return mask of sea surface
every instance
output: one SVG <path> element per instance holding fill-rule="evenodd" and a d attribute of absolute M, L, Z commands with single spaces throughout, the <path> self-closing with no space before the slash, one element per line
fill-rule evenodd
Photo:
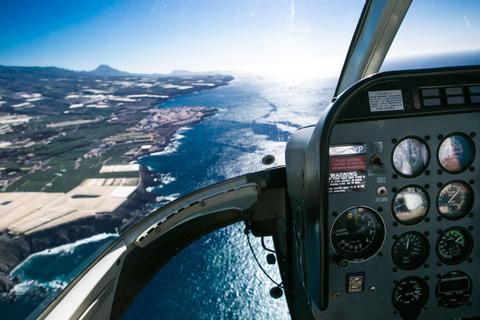
<path fill-rule="evenodd" d="M 150 190 L 158 195 L 156 204 L 152 205 L 152 210 L 195 190 L 226 179 L 267 168 L 262 162 L 264 155 L 273 155 L 276 159 L 274 166 L 284 165 L 285 146 L 292 133 L 302 126 L 315 124 L 333 96 L 336 80 L 317 78 L 269 78 L 254 76 L 238 76 L 227 86 L 182 97 L 162 104 L 159 108 L 170 108 L 184 105 L 213 107 L 219 110 L 216 115 L 198 125 L 181 129 L 176 135 L 172 144 L 163 152 L 143 158 L 138 162 L 161 174 L 157 185 Z M 123 319 L 290 319 L 284 297 L 277 299 L 270 298 L 269 291 L 274 285 L 261 271 L 248 245 L 243 223 L 239 223 L 217 231 L 199 240 L 178 255 L 157 274 L 138 297 L 125 315 Z M 0 303 L 1 319 L 23 319 L 50 293 L 56 294 L 90 261 L 87 257 L 117 238 L 117 234 L 101 234 L 82 241 L 37 253 L 29 258 L 12 272 L 12 276 L 19 275 L 23 282 L 17 285 L 15 302 L 8 303 L 13 297 L 4 297 L 5 301 Z M 265 259 L 267 252 L 261 247 L 260 240 L 250 235 L 256 256 L 269 275 L 277 282 L 281 282 L 277 267 L 268 265 Z M 272 240 L 266 239 L 267 246 L 273 248 Z"/>

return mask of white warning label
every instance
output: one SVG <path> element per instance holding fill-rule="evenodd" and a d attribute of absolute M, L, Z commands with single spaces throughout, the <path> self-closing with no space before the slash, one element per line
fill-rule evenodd
<path fill-rule="evenodd" d="M 370 108 L 372 112 L 401 110 L 404 110 L 403 99 L 401 90 L 391 90 L 387 91 L 374 91 L 368 92 L 369 96 Z"/>
<path fill-rule="evenodd" d="M 330 172 L 329 183 L 329 193 L 342 193 L 358 191 L 366 191 L 366 173 L 363 171 L 351 171 L 349 172 Z"/>

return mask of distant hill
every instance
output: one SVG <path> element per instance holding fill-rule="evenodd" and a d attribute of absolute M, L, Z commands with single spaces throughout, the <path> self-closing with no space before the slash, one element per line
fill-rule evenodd
<path fill-rule="evenodd" d="M 41 78 L 43 77 L 48 78 L 76 77 L 79 75 L 74 71 L 68 70 L 55 67 L 16 67 L 6 66 L 0 65 L 0 79 L 4 79 L 6 80 L 18 77 L 21 77 L 22 79 Z"/>
<path fill-rule="evenodd" d="M 220 74 L 218 71 L 200 72 L 193 72 L 186 70 L 175 70 L 168 74 L 147 74 L 131 73 L 119 70 L 106 65 L 99 65 L 95 70 L 89 71 L 76 71 L 54 67 L 26 67 L 4 66 L 0 65 L 0 85 L 4 81 L 10 81 L 14 78 L 21 77 L 25 80 L 27 79 L 38 80 L 42 78 L 75 78 L 81 75 L 87 76 L 114 77 L 126 77 L 130 76 L 143 77 L 154 77 L 152 78 L 167 77 L 204 76 Z"/>
<path fill-rule="evenodd" d="M 95 70 L 87 72 L 93 75 L 100 76 L 130 76 L 131 74 L 127 72 L 122 71 L 109 67 L 111 66 L 105 65 L 99 65 Z"/>
<path fill-rule="evenodd" d="M 118 70 L 107 65 L 101 65 L 94 70 L 86 73 L 97 76 L 127 76 L 150 77 L 173 77 L 192 76 L 213 75 L 221 73 L 216 71 L 204 72 L 194 72 L 186 70 L 175 70 L 168 74 L 160 74 L 154 73 L 150 74 L 138 73 L 130 73 Z"/>

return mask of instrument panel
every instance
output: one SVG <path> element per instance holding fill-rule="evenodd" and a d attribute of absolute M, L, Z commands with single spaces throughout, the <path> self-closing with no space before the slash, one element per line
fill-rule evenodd
<path fill-rule="evenodd" d="M 299 130 L 287 144 L 286 159 L 288 192 L 293 213 L 293 227 L 303 231 L 293 236 L 292 267 L 297 273 L 290 283 L 292 290 L 305 290 L 314 319 L 354 319 L 358 318 L 393 319 L 475 319 L 480 318 L 480 278 L 479 257 L 480 205 L 477 200 L 480 195 L 480 158 L 476 152 L 480 145 L 480 68 L 470 68 L 442 69 L 379 74 L 355 84 L 337 99 L 316 126 Z M 302 303 L 299 297 L 286 297 L 297 304 Z M 306 318 L 304 313 L 297 318 Z"/>
<path fill-rule="evenodd" d="M 342 306 L 345 302 L 355 304 L 362 295 L 373 301 L 379 297 L 390 306 L 387 314 L 392 317 L 396 314 L 405 319 L 438 317 L 455 319 L 460 309 L 470 317 L 475 316 L 476 309 L 472 307 L 480 298 L 478 259 L 480 255 L 480 244 L 475 242 L 480 224 L 480 208 L 474 199 L 480 194 L 480 182 L 475 171 L 480 167 L 480 159 L 476 156 L 475 149 L 480 143 L 477 137 L 480 114 L 476 112 L 455 115 L 433 115 L 429 117 L 395 119 L 339 124 L 334 129 L 331 141 L 329 206 L 331 227 L 330 238 L 331 252 L 329 267 L 330 291 L 333 298 L 329 300 L 329 309 L 338 305 L 337 313 L 343 313 Z M 364 146 L 362 153 L 338 155 L 337 149 L 359 146 Z M 359 291 L 348 285 L 352 279 L 360 274 L 363 290 Z"/>

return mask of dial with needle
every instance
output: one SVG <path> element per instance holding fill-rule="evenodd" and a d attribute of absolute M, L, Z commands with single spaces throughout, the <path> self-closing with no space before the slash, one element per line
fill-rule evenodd
<path fill-rule="evenodd" d="M 460 191 L 461 190 L 457 190 L 456 192 L 447 203 L 450 203 L 456 196 Z"/>

